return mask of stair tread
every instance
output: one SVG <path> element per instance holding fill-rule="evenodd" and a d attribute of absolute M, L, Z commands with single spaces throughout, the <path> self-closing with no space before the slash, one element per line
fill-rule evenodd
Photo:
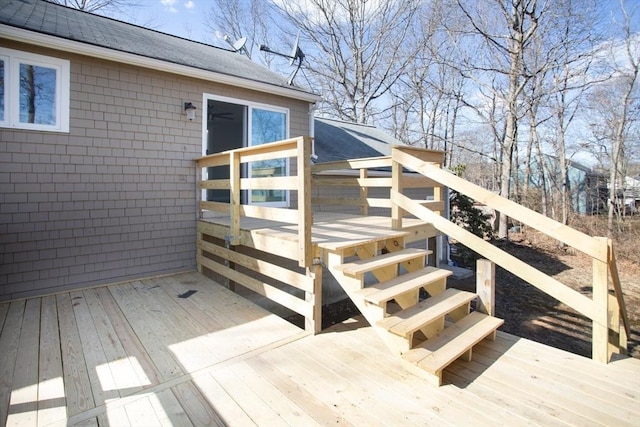
<path fill-rule="evenodd" d="M 335 267 L 336 269 L 341 271 L 346 275 L 357 277 L 371 271 L 414 259 L 430 254 L 432 252 L 423 249 L 409 248 L 402 250 L 355 261 L 342 264 Z"/>
<path fill-rule="evenodd" d="M 438 336 L 424 342 L 417 347 L 403 354 L 404 359 L 433 374 L 437 374 L 480 341 L 492 333 L 503 324 L 503 320 L 477 312 L 473 312 L 464 318 L 448 327 Z"/>
<path fill-rule="evenodd" d="M 426 325 L 442 317 L 455 309 L 464 305 L 475 299 L 477 295 L 473 293 L 456 289 L 450 288 L 438 295 L 424 300 L 413 306 L 398 312 L 377 322 L 377 326 L 381 327 L 396 335 L 407 338 L 414 332 Z"/>
<path fill-rule="evenodd" d="M 380 305 L 393 299 L 397 296 L 423 287 L 429 284 L 447 277 L 453 273 L 449 270 L 439 269 L 435 267 L 427 267 L 417 271 L 401 275 L 385 282 L 377 283 L 362 289 L 356 292 L 367 301 L 373 304 Z"/>

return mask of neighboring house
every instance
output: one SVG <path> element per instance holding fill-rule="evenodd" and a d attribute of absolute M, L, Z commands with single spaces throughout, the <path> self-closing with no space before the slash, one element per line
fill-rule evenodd
<path fill-rule="evenodd" d="M 640 177 L 633 177 L 625 176 L 623 188 L 621 191 L 621 197 L 624 201 L 625 211 L 629 213 L 638 213 L 640 210 Z"/>
<path fill-rule="evenodd" d="M 0 0 L 0 300 L 4 300 L 196 268 L 196 179 L 194 159 L 205 153 L 310 134 L 313 104 L 320 99 L 317 95 L 286 84 L 285 78 L 264 68 L 237 53 L 39 0 Z M 195 105 L 195 118 L 188 120 L 186 108 Z M 274 203 L 288 204 L 286 193 Z"/>
<path fill-rule="evenodd" d="M 604 174 L 594 171 L 590 168 L 581 164 L 571 160 L 567 160 L 568 169 L 567 184 L 571 199 L 571 206 L 573 211 L 580 214 L 593 214 L 598 212 L 605 208 L 607 197 L 607 180 Z M 548 188 L 561 188 L 560 177 L 560 163 L 558 158 L 554 156 L 544 155 L 545 163 L 546 178 L 554 181 L 553 183 L 547 182 L 546 184 Z M 533 160 L 531 166 L 532 171 L 529 184 L 536 188 L 540 188 L 542 184 L 539 171 L 539 165 L 537 161 Z M 522 170 L 521 177 L 525 178 Z"/>

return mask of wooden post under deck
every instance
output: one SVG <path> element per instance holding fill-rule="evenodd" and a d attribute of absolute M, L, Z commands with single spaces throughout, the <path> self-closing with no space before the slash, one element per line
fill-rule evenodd
<path fill-rule="evenodd" d="M 483 259 L 477 260 L 476 283 L 476 290 L 479 300 L 477 307 L 477 310 L 490 316 L 495 316 L 495 264 L 489 260 Z"/>
<path fill-rule="evenodd" d="M 314 334 L 314 335 L 320 333 L 322 329 L 322 265 L 318 263 L 319 264 L 314 264 L 307 268 L 307 276 L 313 277 L 313 292 L 305 292 L 305 301 L 313 305 L 313 317 L 305 316 L 305 330 Z"/>

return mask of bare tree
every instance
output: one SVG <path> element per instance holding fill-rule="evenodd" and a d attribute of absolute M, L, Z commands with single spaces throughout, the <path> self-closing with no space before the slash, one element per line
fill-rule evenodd
<path fill-rule="evenodd" d="M 613 41 L 609 43 L 609 50 L 615 70 L 612 78 L 604 84 L 598 85 L 591 95 L 591 128 L 595 141 L 609 161 L 609 195 L 608 218 L 608 233 L 611 237 L 615 230 L 614 223 L 615 213 L 619 212 L 620 206 L 618 194 L 622 187 L 621 180 L 624 176 L 623 170 L 627 160 L 627 151 L 633 141 L 632 135 L 635 127 L 640 119 L 640 106 L 638 77 L 640 70 L 640 37 L 631 31 L 631 16 L 624 7 L 624 2 L 620 2 L 623 17 L 621 41 L 617 43 Z"/>
<path fill-rule="evenodd" d="M 546 113 L 550 120 L 542 119 L 546 129 L 554 155 L 558 161 L 560 175 L 557 180 L 560 203 L 560 221 L 564 224 L 568 224 L 571 202 L 568 171 L 569 143 L 567 139 L 569 130 L 582 109 L 584 94 L 597 79 L 589 75 L 593 60 L 597 53 L 595 46 L 599 41 L 599 34 L 594 30 L 597 26 L 596 1 L 583 1 L 578 4 L 571 0 L 560 0 L 554 4 L 555 14 L 545 21 L 545 31 L 540 33 L 536 40 L 537 49 L 531 49 L 525 57 L 526 68 L 534 76 L 533 80 L 541 80 L 543 88 L 539 94 L 547 104 Z M 539 133 L 539 124 L 531 123 L 537 128 L 532 132 Z"/>
<path fill-rule="evenodd" d="M 245 47 L 247 57 L 254 59 L 259 58 L 263 64 L 270 66 L 273 57 L 259 51 L 259 45 L 272 45 L 280 33 L 278 26 L 274 24 L 271 2 L 264 0 L 239 0 L 235 1 L 221 0 L 212 0 L 212 4 L 205 18 L 205 25 L 211 32 L 214 38 L 221 39 L 228 37 L 232 44 L 244 36 L 247 40 Z"/>
<path fill-rule="evenodd" d="M 301 31 L 301 37 L 312 44 L 313 48 L 305 52 L 308 58 L 307 65 L 311 78 L 324 97 L 324 112 L 340 118 L 360 123 L 367 123 L 389 106 L 379 101 L 396 82 L 414 56 L 413 48 L 404 43 L 415 22 L 415 15 L 421 1 L 415 0 L 289 0 L 276 3 L 279 9 L 288 22 Z"/>
<path fill-rule="evenodd" d="M 48 1 L 92 13 L 108 14 L 111 12 L 122 12 L 133 7 L 139 6 L 139 2 L 136 0 L 50 0 Z"/>
<path fill-rule="evenodd" d="M 518 118 L 523 115 L 520 97 L 530 76 L 525 70 L 524 53 L 538 30 L 539 21 L 545 9 L 539 5 L 537 0 L 496 0 L 470 3 L 462 0 L 457 0 L 457 6 L 466 19 L 468 26 L 467 33 L 470 40 L 474 41 L 479 50 L 474 56 L 465 58 L 466 66 L 476 82 L 481 86 L 487 88 L 493 99 L 499 99 L 504 116 L 499 118 L 504 127 L 504 136 L 499 140 L 500 148 L 501 188 L 500 193 L 506 197 L 510 197 L 514 156 L 518 133 Z M 507 216 L 501 215 L 499 225 L 498 238 L 507 238 Z M 494 132 L 497 133 L 500 125 L 495 121 Z"/>

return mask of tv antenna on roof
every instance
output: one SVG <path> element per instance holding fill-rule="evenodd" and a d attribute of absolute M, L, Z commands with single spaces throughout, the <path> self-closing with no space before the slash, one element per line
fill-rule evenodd
<path fill-rule="evenodd" d="M 265 52 L 270 53 L 290 59 L 290 65 L 294 65 L 297 60 L 297 66 L 296 68 L 287 81 L 288 85 L 293 85 L 293 81 L 297 73 L 300 69 L 302 65 L 303 60 L 305 56 L 302 50 L 299 45 L 299 38 L 300 34 L 298 33 L 292 51 L 290 55 L 285 54 L 275 51 L 271 50 L 268 46 L 264 45 L 260 45 L 259 50 Z"/>
<path fill-rule="evenodd" d="M 226 35 L 223 37 L 226 42 L 233 48 L 234 52 L 238 52 L 242 54 L 243 52 L 248 55 L 248 53 L 245 46 L 247 42 L 247 38 L 246 37 L 242 37 L 235 42 L 232 43 L 230 37 Z"/>

